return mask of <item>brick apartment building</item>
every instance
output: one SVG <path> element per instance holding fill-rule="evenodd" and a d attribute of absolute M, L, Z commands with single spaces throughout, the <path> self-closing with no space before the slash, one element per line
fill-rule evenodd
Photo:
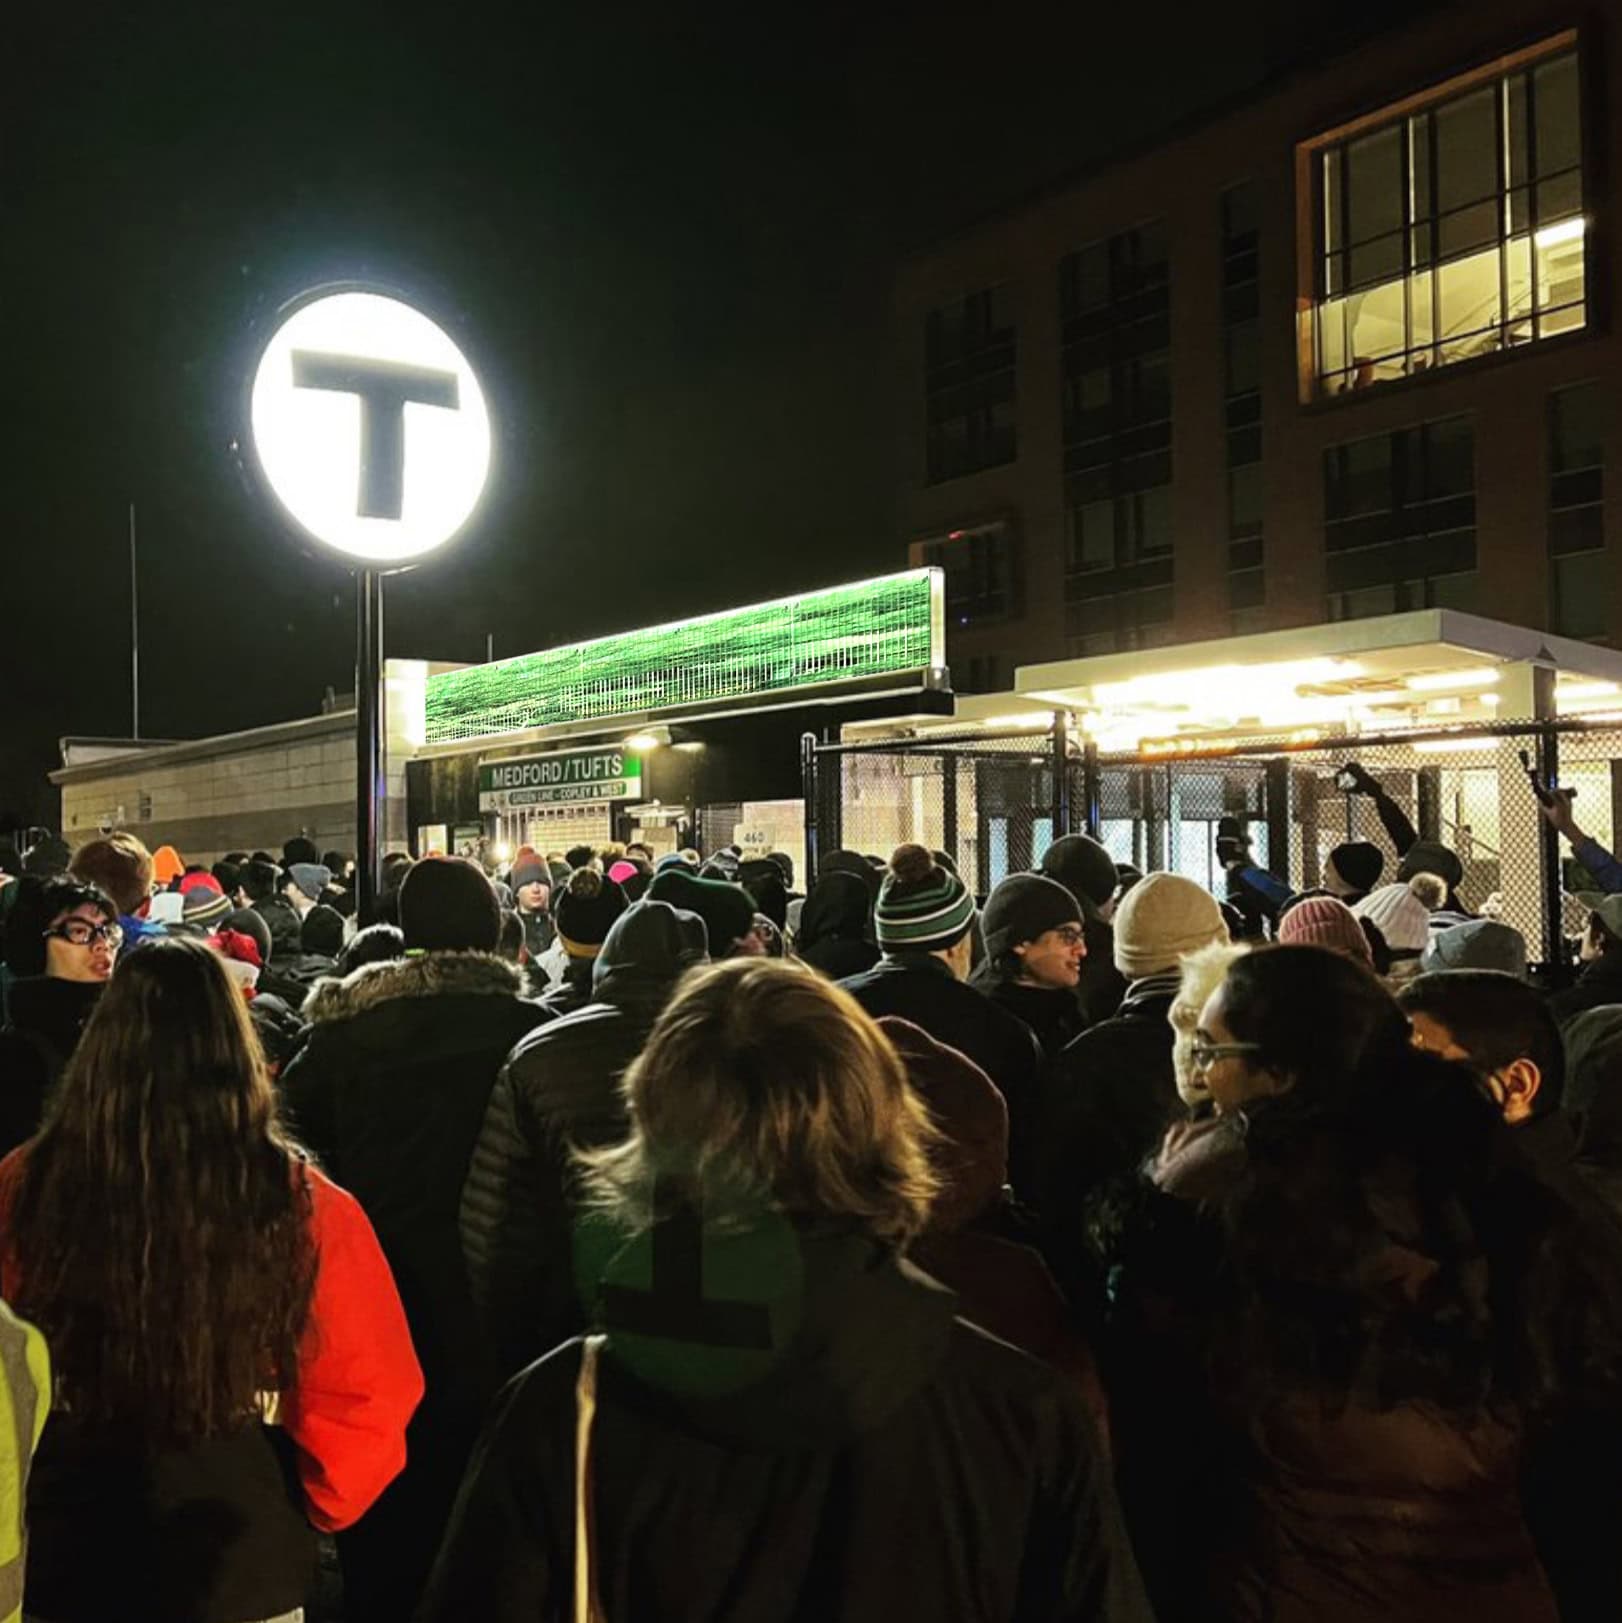
<path fill-rule="evenodd" d="M 949 654 L 956 687 L 967 692 L 1005 689 L 1016 665 L 1430 607 L 1457 608 L 1590 641 L 1622 640 L 1622 577 L 1605 502 L 1619 482 L 1616 187 L 1622 175 L 1622 14 L 1483 0 L 1389 35 L 1161 144 L 964 232 L 905 263 L 897 287 L 905 465 L 901 508 L 910 561 L 947 569 Z"/>

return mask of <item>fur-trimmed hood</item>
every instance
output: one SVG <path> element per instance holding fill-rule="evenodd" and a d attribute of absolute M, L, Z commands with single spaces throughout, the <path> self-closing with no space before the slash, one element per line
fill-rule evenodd
<path fill-rule="evenodd" d="M 389 1002 L 453 995 L 524 996 L 523 978 L 519 967 L 493 954 L 479 951 L 435 951 L 363 966 L 344 977 L 325 977 L 315 982 L 302 1008 L 303 1017 L 313 1026 L 345 1020 Z"/>

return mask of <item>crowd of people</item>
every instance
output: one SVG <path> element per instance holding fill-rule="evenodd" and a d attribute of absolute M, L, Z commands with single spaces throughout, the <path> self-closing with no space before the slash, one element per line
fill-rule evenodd
<path fill-rule="evenodd" d="M 46 1623 L 296 1623 L 334 1557 L 347 1623 L 953 1618 L 998 1623 L 1350 1623 L 1357 1620 L 1577 1623 L 1622 1615 L 1622 866 L 1576 827 L 1568 795 L 1546 809 L 1596 883 L 1573 985 L 1531 980 L 1521 935 L 1465 906 L 1458 856 L 1419 837 L 1374 779 L 1349 766 L 1399 854 L 1348 841 L 1300 893 L 1254 862 L 1241 824 L 1219 834 L 1227 892 L 1120 866 L 1088 836 L 1067 834 L 980 899 L 945 851 L 827 852 L 801 892 L 791 859 L 625 846 L 386 861 L 375 919 L 357 918 L 354 862 L 302 838 L 201 866 L 126 833 L 0 852 L 0 1333 L 0 1608 Z"/>

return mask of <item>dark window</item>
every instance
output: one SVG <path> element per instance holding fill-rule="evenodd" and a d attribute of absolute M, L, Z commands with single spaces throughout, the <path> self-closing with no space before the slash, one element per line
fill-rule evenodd
<path fill-rule="evenodd" d="M 1011 686 L 1007 664 L 1003 657 L 992 655 L 979 655 L 952 662 L 954 689 L 963 693 L 991 693 L 1004 691 Z"/>
<path fill-rule="evenodd" d="M 948 627 L 961 627 L 989 623 L 1019 614 L 1023 607 L 1019 550 L 1009 523 L 1000 521 L 953 531 L 922 543 L 916 550 L 919 563 L 941 567 L 945 573 L 945 608 Z"/>
<path fill-rule="evenodd" d="M 1265 581 L 1263 569 L 1263 499 L 1259 301 L 1256 293 L 1259 259 L 1254 185 L 1248 182 L 1226 190 L 1221 205 L 1224 316 L 1226 452 L 1228 474 L 1229 606 L 1231 631 L 1257 630 L 1265 618 Z"/>
<path fill-rule="evenodd" d="M 1005 286 L 976 292 L 957 302 L 930 311 L 926 319 L 926 354 L 925 365 L 927 480 L 933 484 L 1010 462 L 1015 458 L 1016 341 L 1010 289 Z"/>
<path fill-rule="evenodd" d="M 1067 601 L 1072 605 L 1071 647 L 1090 654 L 1112 647 L 1141 647 L 1169 637 L 1173 538 L 1171 521 L 1169 263 L 1164 225 L 1151 222 L 1068 254 L 1058 269 L 1062 323 L 1061 392 L 1067 519 Z"/>
<path fill-rule="evenodd" d="M 1304 201 L 1319 222 L 1316 296 L 1317 376 L 1323 393 L 1353 390 L 1581 328 L 1587 320 L 1584 197 L 1576 52 L 1569 51 L 1523 67 L 1318 151 L 1317 198 Z"/>
<path fill-rule="evenodd" d="M 1609 587 L 1605 541 L 1603 451 L 1606 393 L 1598 382 L 1590 382 L 1555 391 L 1549 398 L 1549 549 L 1551 556 L 1551 627 L 1560 634 L 1593 639 L 1607 634 L 1606 612 Z"/>
<path fill-rule="evenodd" d="M 1475 596 L 1475 520 L 1473 426 L 1469 417 L 1455 417 L 1329 448 L 1324 455 L 1328 613 L 1332 621 L 1430 607 L 1470 608 Z"/>

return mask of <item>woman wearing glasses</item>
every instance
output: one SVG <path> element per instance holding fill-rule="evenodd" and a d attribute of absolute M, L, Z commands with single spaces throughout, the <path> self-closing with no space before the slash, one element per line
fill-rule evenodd
<path fill-rule="evenodd" d="M 66 876 L 44 880 L 28 877 L 19 882 L 19 896 L 6 916 L 4 950 L 10 978 L 5 1002 L 6 1020 L 0 1032 L 0 1155 L 7 1152 L 36 1132 L 48 1091 L 73 1055 L 82 1029 L 113 970 L 122 936 L 113 902 L 96 887 Z"/>
<path fill-rule="evenodd" d="M 1203 1006 L 1189 1053 L 1230 1143 L 1225 1189 L 1206 1185 L 1206 1199 L 1167 1202 L 1184 1212 L 1182 1280 L 1163 1249 L 1150 1291 L 1127 1281 L 1118 1322 L 1141 1364 L 1196 1396 L 1175 1435 L 1141 1408 L 1119 1416 L 1119 1449 L 1155 1487 L 1156 1544 L 1177 1566 L 1140 1547 L 1160 1615 L 1334 1623 L 1377 1617 L 1391 1623 L 1467 1614 L 1474 1623 L 1552 1623 L 1556 1610 L 1523 1513 L 1519 1483 L 1532 1441 L 1565 1400 L 1575 1365 L 1555 1334 L 1572 1300 L 1562 1259 L 1561 1218 L 1543 1192 L 1513 1168 L 1502 1124 L 1464 1071 L 1412 1050 L 1402 1011 L 1368 970 L 1323 948 L 1280 946 L 1239 957 Z M 1589 1296 L 1584 1331 L 1615 1335 L 1614 1305 Z M 1180 1504 L 1182 1522 L 1167 1538 L 1166 1506 Z M 1124 1492 L 1128 1513 L 1147 1500 Z"/>

